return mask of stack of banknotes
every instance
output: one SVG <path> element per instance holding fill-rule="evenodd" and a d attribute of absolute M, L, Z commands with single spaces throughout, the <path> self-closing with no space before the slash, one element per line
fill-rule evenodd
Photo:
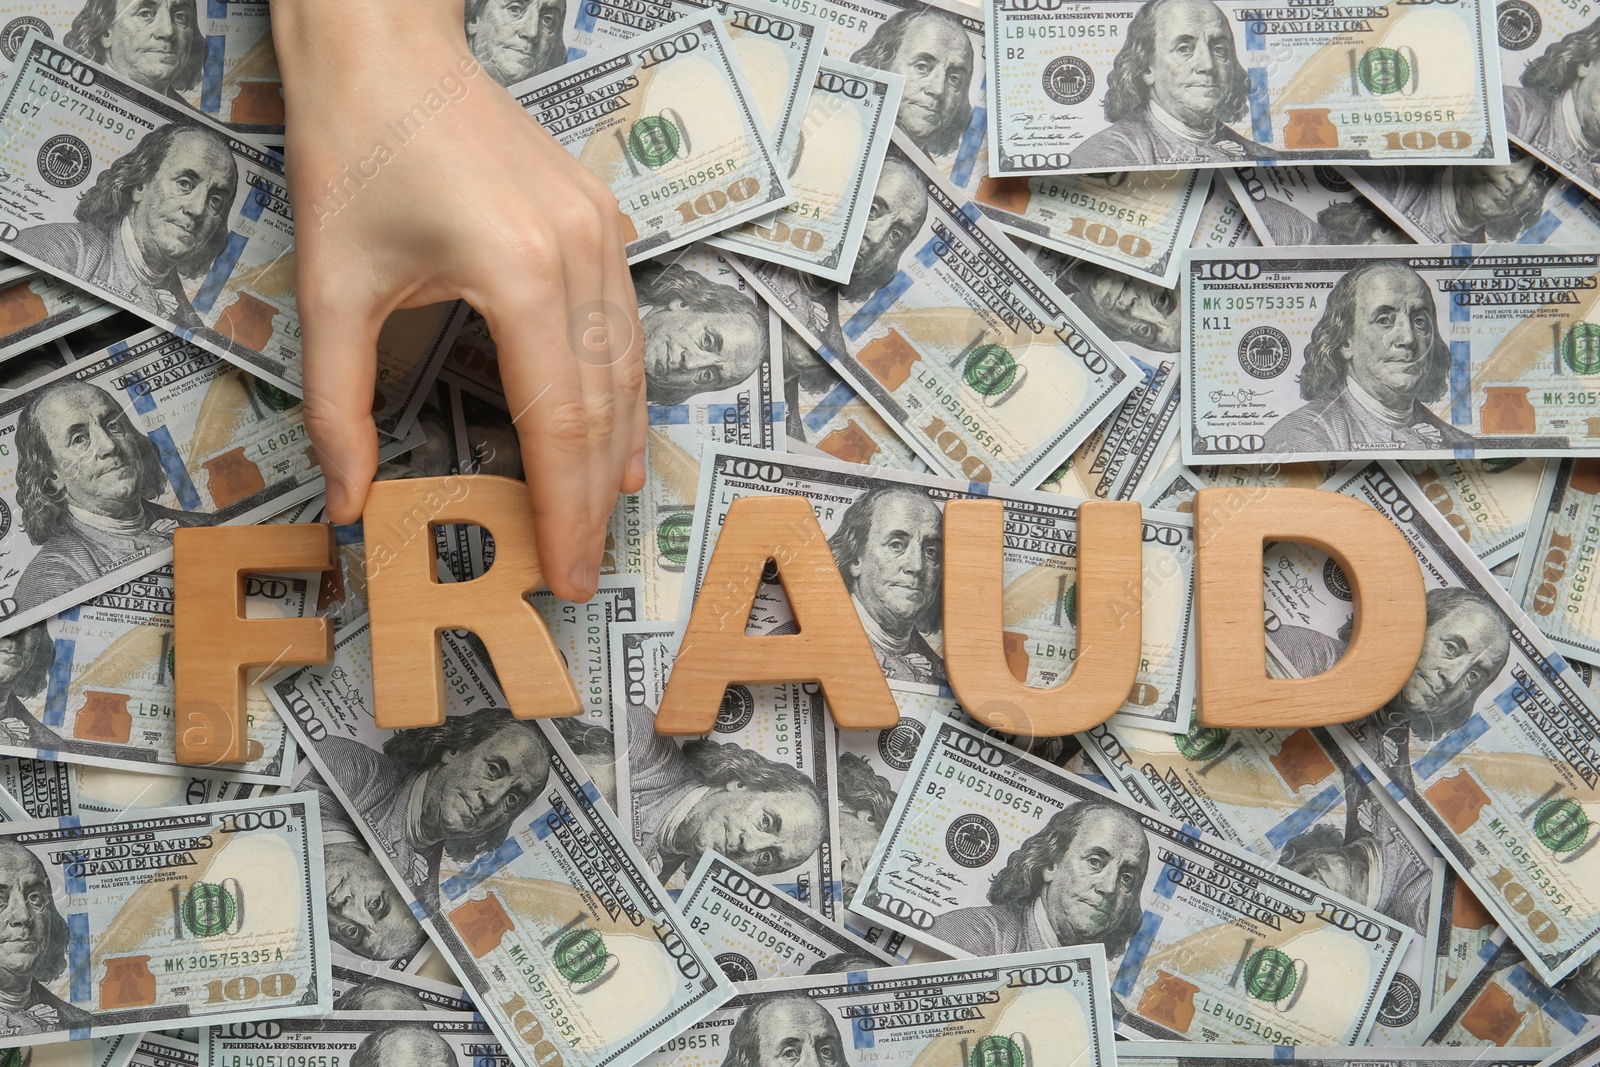
<path fill-rule="evenodd" d="M 1523 0 L 1252 6 L 1236 0 L 466 0 L 464 32 L 474 58 L 424 99 L 392 101 L 392 143 L 350 162 L 350 182 L 291 210 L 284 180 L 282 95 L 265 0 L 0 0 L 0 1065 L 7 1067 L 1055 1067 L 1597 1065 L 1600 1057 L 1600 461 L 1600 23 L 1587 3 Z M 505 91 L 617 194 L 642 318 L 650 421 L 647 484 L 614 513 L 598 594 L 584 605 L 533 594 L 583 700 L 575 718 L 515 719 L 476 635 L 444 634 L 445 725 L 395 733 L 376 726 L 362 525 L 337 528 L 338 570 L 251 578 L 249 614 L 331 618 L 335 661 L 251 676 L 246 763 L 196 769 L 175 761 L 172 530 L 181 526 L 322 521 L 324 482 L 303 421 L 293 230 L 336 213 L 463 93 Z M 1425 650 L 1401 693 L 1369 719 L 1317 730 L 1210 728 L 1196 710 L 1193 496 L 1216 486 L 1320 486 L 1376 508 L 1415 551 L 1428 593 Z M 684 629 L 732 501 L 769 492 L 810 499 L 901 713 L 890 730 L 838 731 L 817 686 L 729 687 L 709 735 L 673 740 L 653 728 Z M 957 706 L 943 662 L 942 504 L 980 495 L 1006 506 L 1004 648 L 1018 678 L 1048 688 L 1073 671 L 1079 509 L 1086 500 L 1138 500 L 1143 507 L 1143 657 L 1126 702 L 1101 726 L 1068 738 L 998 735 Z M 523 475 L 493 338 L 475 310 L 459 303 L 398 312 L 382 331 L 374 408 L 384 479 Z M 1265 551 L 1269 671 L 1309 677 L 1336 665 L 1353 626 L 1352 587 L 1335 562 L 1302 545 Z M 441 581 L 483 576 L 496 552 L 484 528 L 437 527 Z M 749 632 L 794 633 L 795 617 L 775 573 L 760 588 Z"/>

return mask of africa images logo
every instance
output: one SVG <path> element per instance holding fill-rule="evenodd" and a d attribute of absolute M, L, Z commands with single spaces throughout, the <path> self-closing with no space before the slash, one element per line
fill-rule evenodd
<path fill-rule="evenodd" d="M 71 134 L 60 134 L 47 139 L 40 149 L 37 162 L 40 175 L 53 186 L 64 189 L 77 186 L 87 178 L 93 167 L 93 160 L 88 144 L 81 139 Z"/>

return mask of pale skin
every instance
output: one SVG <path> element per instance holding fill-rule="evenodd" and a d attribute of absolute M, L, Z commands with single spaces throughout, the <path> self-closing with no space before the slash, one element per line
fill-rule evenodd
<path fill-rule="evenodd" d="M 305 421 L 328 478 L 328 517 L 338 524 L 359 519 L 377 464 L 377 435 L 371 416 L 378 331 L 391 311 L 464 297 L 483 314 L 499 347 L 501 373 L 526 472 L 541 569 L 550 588 L 565 600 L 588 601 L 597 588 L 607 520 L 620 492 L 636 492 L 644 485 L 646 424 L 641 329 L 624 251 L 622 217 L 613 195 L 492 81 L 467 49 L 462 0 L 432 0 L 399 7 L 370 0 L 333 4 L 320 0 L 278 0 L 273 9 L 274 42 L 284 78 L 291 201 L 301 222 L 296 234 L 297 291 L 304 347 Z M 387 158 L 379 171 L 331 212 L 327 183 L 344 182 L 382 144 Z M 429 95 L 440 107 L 402 143 L 391 123 Z M 601 302 L 610 309 L 598 331 L 588 311 Z"/>

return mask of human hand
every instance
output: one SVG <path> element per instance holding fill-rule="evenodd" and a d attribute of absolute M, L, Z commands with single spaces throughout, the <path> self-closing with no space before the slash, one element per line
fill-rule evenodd
<path fill-rule="evenodd" d="M 641 327 L 624 252 L 623 217 L 611 192 L 517 106 L 471 57 L 463 35 L 461 0 L 432 0 L 414 5 L 274 0 L 273 25 L 286 96 L 288 183 L 296 220 L 298 302 L 304 348 L 305 421 L 327 475 L 329 517 L 339 524 L 358 519 L 377 465 L 377 438 L 372 416 L 378 330 L 392 310 L 464 297 L 483 315 L 499 349 L 499 363 L 534 507 L 536 540 L 545 579 L 558 597 L 583 602 L 596 592 L 607 524 L 619 492 L 636 492 L 644 483 L 646 426 Z"/>

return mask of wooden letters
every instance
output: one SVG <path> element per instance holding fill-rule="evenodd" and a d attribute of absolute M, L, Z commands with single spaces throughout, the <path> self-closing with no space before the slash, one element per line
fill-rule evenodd
<path fill-rule="evenodd" d="M 179 528 L 174 534 L 174 642 L 177 762 L 191 766 L 244 763 L 247 757 L 246 668 L 322 664 L 333 660 L 333 635 L 325 618 L 245 620 L 245 578 L 251 573 L 329 571 L 335 562 L 333 528 L 325 524 Z"/>

